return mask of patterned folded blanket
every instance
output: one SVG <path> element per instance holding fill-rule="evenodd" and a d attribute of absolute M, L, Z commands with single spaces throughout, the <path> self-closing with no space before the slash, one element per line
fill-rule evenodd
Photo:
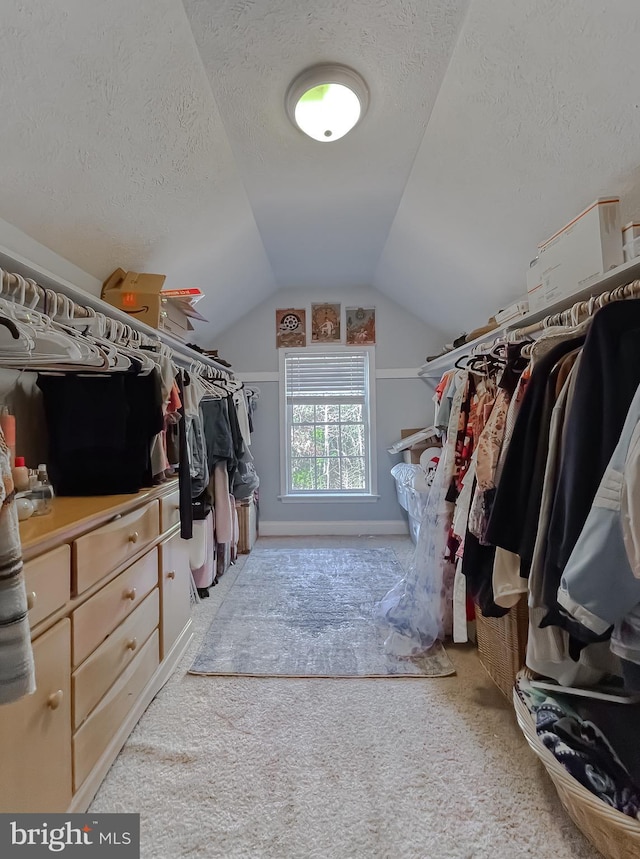
<path fill-rule="evenodd" d="M 536 731 L 541 741 L 572 776 L 588 790 L 612 807 L 633 818 L 640 819 L 640 788 L 633 780 L 611 744 L 595 723 L 582 717 L 569 706 L 564 697 L 527 686 L 518 690 L 534 717 L 536 724 Z"/>
<path fill-rule="evenodd" d="M 27 601 L 23 570 L 17 512 L 15 506 L 15 494 L 10 465 L 10 455 L 3 435 L 0 429 L 0 704 L 9 703 L 35 691 L 35 674 L 27 609 Z"/>

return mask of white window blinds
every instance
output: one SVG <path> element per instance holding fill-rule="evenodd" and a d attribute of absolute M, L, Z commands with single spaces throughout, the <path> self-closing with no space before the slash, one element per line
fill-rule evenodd
<path fill-rule="evenodd" d="M 368 389 L 368 355 L 364 352 L 338 352 L 330 354 L 315 354 L 311 353 L 289 354 L 285 356 L 285 394 L 288 402 L 305 400 L 345 398 L 351 400 L 365 401 Z"/>

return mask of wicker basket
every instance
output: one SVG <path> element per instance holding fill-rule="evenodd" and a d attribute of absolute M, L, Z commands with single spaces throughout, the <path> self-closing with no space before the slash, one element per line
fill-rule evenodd
<path fill-rule="evenodd" d="M 514 689 L 513 698 L 517 719 L 528 743 L 544 765 L 555 786 L 562 804 L 575 824 L 606 859 L 636 859 L 640 854 L 640 822 L 614 809 L 590 792 L 571 776 L 539 739 L 536 732 L 534 720 L 529 710 Z"/>
<path fill-rule="evenodd" d="M 490 677 L 507 698 L 511 698 L 516 677 L 524 664 L 526 652 L 529 620 L 527 601 L 525 594 L 514 607 L 502 618 L 485 617 L 476 604 L 476 633 L 479 659 Z"/>

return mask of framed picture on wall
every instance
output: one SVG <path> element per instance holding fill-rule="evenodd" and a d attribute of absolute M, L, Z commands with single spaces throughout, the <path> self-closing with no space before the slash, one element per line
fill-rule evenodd
<path fill-rule="evenodd" d="M 288 308 L 288 309 L 276 309 L 276 348 L 281 348 L 302 347 L 306 346 L 306 309 L 300 309 Z"/>
<path fill-rule="evenodd" d="M 312 342 L 326 342 L 337 343 L 341 342 L 341 305 L 328 303 L 320 304 L 311 304 L 311 336 Z"/>
<path fill-rule="evenodd" d="M 364 308 L 348 307 L 345 310 L 346 324 L 346 343 L 349 345 L 375 345 L 376 337 L 375 308 Z"/>

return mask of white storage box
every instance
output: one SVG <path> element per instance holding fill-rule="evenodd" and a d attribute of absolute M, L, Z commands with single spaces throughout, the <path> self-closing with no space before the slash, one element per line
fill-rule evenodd
<path fill-rule="evenodd" d="M 623 244 L 625 244 L 639 237 L 640 237 L 640 223 L 630 222 L 624 226 L 622 231 L 623 237 Z"/>
<path fill-rule="evenodd" d="M 250 498 L 242 501 L 236 500 L 235 505 L 238 516 L 239 530 L 238 554 L 246 554 L 250 553 L 256 541 L 258 534 L 258 513 L 255 493 L 253 493 Z"/>
<path fill-rule="evenodd" d="M 633 238 L 626 242 L 623 247 L 624 253 L 624 257 L 625 263 L 640 256 L 640 235 Z"/>
<path fill-rule="evenodd" d="M 193 538 L 187 542 L 190 567 L 194 582 L 197 588 L 202 589 L 209 588 L 213 583 L 215 575 L 215 558 L 213 512 L 209 512 L 204 520 L 193 520 Z"/>
<path fill-rule="evenodd" d="M 561 229 L 539 246 L 538 258 L 528 271 L 527 287 L 531 311 L 546 307 L 589 286 L 605 273 L 623 263 L 622 233 L 620 221 L 619 198 L 609 197 L 598 199 Z"/>
<path fill-rule="evenodd" d="M 527 285 L 529 309 L 530 314 L 542 310 L 545 306 L 545 296 L 542 282 L 541 271 L 541 267 L 538 267 L 539 259 L 537 256 L 530 264 L 527 274 Z"/>
<path fill-rule="evenodd" d="M 417 543 L 421 523 L 430 487 L 430 481 L 432 477 L 432 470 L 426 471 L 419 465 L 404 463 L 399 463 L 390 470 L 395 481 L 398 500 L 400 504 L 408 513 L 410 534 L 413 542 Z"/>
<path fill-rule="evenodd" d="M 510 321 L 521 318 L 529 312 L 529 303 L 527 299 L 522 299 L 510 305 L 504 309 L 499 311 L 495 314 L 495 318 L 497 325 L 504 325 Z"/>

